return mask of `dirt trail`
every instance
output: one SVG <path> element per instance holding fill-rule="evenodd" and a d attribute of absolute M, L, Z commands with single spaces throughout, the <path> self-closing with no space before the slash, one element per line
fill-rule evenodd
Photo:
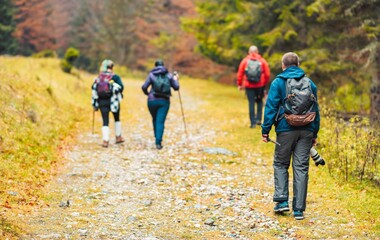
<path fill-rule="evenodd" d="M 28 233 L 22 239 L 234 239 L 255 239 L 263 236 L 284 239 L 296 238 L 296 229 L 282 227 L 272 213 L 263 214 L 262 206 L 272 206 L 272 194 L 239 179 L 246 177 L 257 179 L 258 185 L 264 185 L 270 190 L 272 183 L 272 177 L 265 164 L 259 164 L 251 169 L 242 169 L 238 172 L 229 171 L 228 165 L 218 163 L 235 157 L 224 155 L 211 155 L 201 151 L 205 147 L 213 147 L 213 138 L 219 134 L 217 129 L 212 129 L 208 119 L 199 118 L 202 114 L 195 109 L 203 103 L 198 99 L 193 99 L 186 93 L 182 95 L 188 121 L 188 128 L 191 135 L 187 139 L 183 133 L 183 124 L 178 99 L 174 96 L 167 121 L 164 139 L 164 149 L 160 151 L 155 150 L 150 117 L 147 110 L 145 97 L 139 92 L 126 93 L 122 111 L 123 131 L 127 141 L 123 144 L 117 146 L 112 142 L 108 149 L 100 148 L 100 135 L 92 135 L 87 128 L 79 138 L 78 145 L 66 153 L 67 163 L 58 176 L 47 188 L 52 197 L 46 206 L 20 217 L 26 221 Z M 127 80 L 125 89 L 139 89 L 141 82 Z M 245 158 L 253 158 L 260 162 L 260 156 L 249 154 Z M 252 208 L 252 201 L 255 199 L 259 201 Z M 97 119 L 97 127 L 100 128 L 100 119 Z M 212 158 L 218 161 L 208 161 Z"/>

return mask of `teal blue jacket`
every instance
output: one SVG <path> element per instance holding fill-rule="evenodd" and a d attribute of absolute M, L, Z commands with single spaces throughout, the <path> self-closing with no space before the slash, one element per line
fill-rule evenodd
<path fill-rule="evenodd" d="M 313 132 L 313 137 L 317 138 L 320 125 L 320 117 L 318 104 L 315 104 L 314 107 L 313 112 L 316 112 L 315 120 L 311 123 L 305 126 L 300 127 L 296 127 L 289 125 L 284 117 L 282 117 L 284 114 L 284 109 L 283 107 L 286 96 L 286 80 L 290 78 L 299 79 L 305 76 L 305 72 L 300 68 L 296 66 L 291 66 L 286 69 L 275 78 L 271 84 L 265 106 L 264 117 L 264 121 L 262 125 L 262 134 L 269 134 L 273 124 L 275 128 L 276 133 L 292 131 L 301 130 L 308 130 Z M 314 95 L 318 100 L 317 93 L 317 88 L 315 84 L 311 81 L 311 87 Z M 281 119 L 277 122 L 277 118 Z"/>

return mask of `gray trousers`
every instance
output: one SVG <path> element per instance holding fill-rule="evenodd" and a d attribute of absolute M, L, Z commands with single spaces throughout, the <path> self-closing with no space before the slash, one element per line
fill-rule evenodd
<path fill-rule="evenodd" d="M 288 170 L 290 165 L 290 161 L 292 156 L 293 180 L 293 211 L 304 211 L 306 208 L 306 201 L 308 182 L 309 158 L 309 154 L 312 144 L 313 133 L 311 131 L 301 130 L 296 130 L 298 131 L 282 132 L 277 134 L 277 141 L 282 145 L 280 146 L 276 145 L 274 157 L 274 178 L 275 190 L 273 199 L 275 202 L 288 201 L 289 195 L 289 174 Z"/>

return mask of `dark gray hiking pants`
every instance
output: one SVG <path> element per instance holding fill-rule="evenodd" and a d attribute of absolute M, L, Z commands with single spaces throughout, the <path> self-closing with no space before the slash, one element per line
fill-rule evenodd
<path fill-rule="evenodd" d="M 265 87 L 261 87 L 259 88 L 246 88 L 246 95 L 248 100 L 249 106 L 249 114 L 251 126 L 257 124 L 255 123 L 260 123 L 261 125 L 262 117 L 263 103 L 264 91 Z M 257 111 L 255 111 L 255 104 L 257 104 Z"/>
<path fill-rule="evenodd" d="M 282 146 L 275 146 L 274 163 L 274 182 L 275 186 L 274 199 L 275 202 L 288 201 L 289 195 L 289 174 L 288 170 L 290 165 L 291 156 L 293 158 L 292 162 L 293 174 L 293 211 L 304 211 L 306 208 L 306 201 L 308 182 L 309 158 L 309 154 L 312 144 L 313 133 L 311 131 L 301 130 L 277 133 L 277 140 Z"/>

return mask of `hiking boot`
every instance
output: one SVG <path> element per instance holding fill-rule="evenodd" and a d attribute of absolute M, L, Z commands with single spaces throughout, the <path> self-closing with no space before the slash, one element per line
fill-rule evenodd
<path fill-rule="evenodd" d="M 117 136 L 116 139 L 116 144 L 122 143 L 126 141 L 125 140 L 122 136 Z"/>
<path fill-rule="evenodd" d="M 294 213 L 293 214 L 295 219 L 298 220 L 303 220 L 304 219 L 304 215 L 302 211 L 294 211 Z"/>
<path fill-rule="evenodd" d="M 291 210 L 289 208 L 288 201 L 284 201 L 282 202 L 277 203 L 275 207 L 274 208 L 274 212 L 276 213 L 280 213 Z"/>
<path fill-rule="evenodd" d="M 107 148 L 108 148 L 109 142 L 110 141 L 107 141 L 103 140 L 103 142 L 102 147 Z"/>
<path fill-rule="evenodd" d="M 156 144 L 156 149 L 161 150 L 163 147 L 161 144 Z"/>
<path fill-rule="evenodd" d="M 251 124 L 250 127 L 251 128 L 255 128 L 255 124 Z"/>
<path fill-rule="evenodd" d="M 256 122 L 256 125 L 261 126 L 262 123 L 260 122 Z"/>

